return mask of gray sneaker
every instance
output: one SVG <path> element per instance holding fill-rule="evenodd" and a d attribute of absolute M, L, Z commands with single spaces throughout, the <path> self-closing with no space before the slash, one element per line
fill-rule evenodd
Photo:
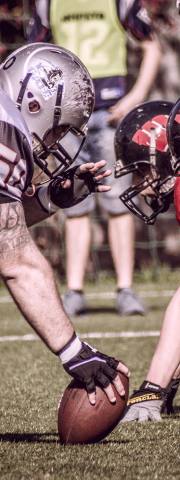
<path fill-rule="evenodd" d="M 116 299 L 118 313 L 121 315 L 145 315 L 145 309 L 137 295 L 131 288 L 123 288 L 117 292 L 117 301 Z"/>
<path fill-rule="evenodd" d="M 86 300 L 83 292 L 80 291 L 70 290 L 66 292 L 63 298 L 63 305 L 66 312 L 69 316 L 74 316 L 84 312 L 87 309 Z"/>

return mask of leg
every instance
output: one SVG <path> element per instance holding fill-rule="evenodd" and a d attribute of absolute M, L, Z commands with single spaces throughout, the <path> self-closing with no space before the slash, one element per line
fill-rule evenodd
<path fill-rule="evenodd" d="M 65 223 L 65 238 L 66 260 L 66 276 L 68 289 L 64 296 L 63 303 L 66 313 L 71 316 L 79 314 L 86 309 L 86 300 L 83 292 L 86 269 L 88 259 L 90 250 L 91 235 L 90 214 L 93 210 L 95 206 L 95 199 L 93 193 L 91 195 L 74 207 L 68 209 L 64 209 L 64 213 L 66 218 Z M 86 140 L 85 144 L 78 157 L 78 163 L 86 163 L 91 161 L 89 147 L 90 127 L 89 129 L 89 135 Z"/>
<path fill-rule="evenodd" d="M 131 288 L 133 279 L 134 259 L 134 239 L 135 233 L 134 224 L 134 220 L 131 214 L 126 213 L 122 215 L 109 216 L 108 229 L 110 246 L 115 269 L 117 278 L 117 289 L 127 288 Z M 120 256 L 120 251 L 122 253 Z"/>
<path fill-rule="evenodd" d="M 85 216 L 67 218 L 65 227 L 66 243 L 66 263 L 67 285 L 69 290 L 83 290 L 85 273 L 90 249 L 91 234 L 91 230 L 90 219 L 88 215 L 83 215 Z"/>
<path fill-rule="evenodd" d="M 65 237 L 66 259 L 66 267 L 67 285 L 68 289 L 64 296 L 63 303 L 66 313 L 71 316 L 79 314 L 86 309 L 86 300 L 83 292 L 86 269 L 90 249 L 91 233 L 91 227 L 89 213 L 94 206 L 94 197 L 86 199 L 82 202 L 74 207 L 65 211 L 66 216 L 65 227 Z"/>
<path fill-rule="evenodd" d="M 136 294 L 132 290 L 134 266 L 135 228 L 134 218 L 119 198 L 119 196 L 130 184 L 130 179 L 128 175 L 120 179 L 116 179 L 112 176 L 107 179 L 107 183 L 111 185 L 111 191 L 101 194 L 98 198 L 99 203 L 109 216 L 108 229 L 109 241 L 117 279 L 117 308 L 120 315 L 127 315 L 138 314 L 143 315 L 145 312 L 144 307 Z M 101 148 L 101 155 L 108 163 L 108 167 L 113 169 L 113 165 L 115 164 L 114 143 L 114 129 L 109 127 L 106 125 L 98 135 L 98 143 Z"/>

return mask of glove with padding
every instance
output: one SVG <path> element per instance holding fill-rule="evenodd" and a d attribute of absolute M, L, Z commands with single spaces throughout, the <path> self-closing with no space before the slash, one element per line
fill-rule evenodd
<path fill-rule="evenodd" d="M 166 390 L 161 388 L 160 386 L 147 381 L 144 381 L 140 387 L 139 390 L 135 390 L 129 399 L 124 415 L 120 423 L 130 422 L 135 420 L 139 422 L 150 421 L 161 421 L 161 409 L 164 399 L 166 395 Z"/>
<path fill-rule="evenodd" d="M 179 387 L 180 383 L 180 378 L 174 379 L 176 378 L 173 378 L 170 383 L 167 389 L 167 394 L 162 406 L 161 412 L 166 414 L 169 415 L 174 413 L 174 411 L 173 402 Z"/>
<path fill-rule="evenodd" d="M 58 178 L 52 180 L 49 186 L 50 197 L 52 202 L 56 205 L 61 208 L 68 208 L 73 206 L 79 203 L 89 195 L 96 191 L 97 187 L 100 183 L 96 181 L 95 177 L 92 173 L 88 171 L 84 173 L 81 173 L 80 166 L 76 166 L 67 170 L 63 180 L 69 179 L 71 182 L 71 186 L 66 189 L 61 186 L 62 179 Z"/>
<path fill-rule="evenodd" d="M 85 342 L 81 342 L 78 337 L 74 335 L 71 340 L 59 353 L 60 358 L 62 362 L 63 366 L 67 373 L 74 377 L 78 381 L 85 385 L 87 392 L 90 393 L 95 391 L 95 385 L 99 385 L 103 389 L 107 387 L 115 378 L 118 372 L 117 368 L 119 361 L 114 358 L 104 354 L 98 351 Z"/>

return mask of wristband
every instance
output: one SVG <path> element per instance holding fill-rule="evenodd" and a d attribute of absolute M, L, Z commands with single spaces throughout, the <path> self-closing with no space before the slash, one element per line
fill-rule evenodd
<path fill-rule="evenodd" d="M 59 208 L 58 206 L 53 203 L 51 199 L 49 185 L 47 186 L 40 186 L 36 191 L 36 197 L 38 201 L 41 206 L 49 215 L 55 213 Z"/>
<path fill-rule="evenodd" d="M 77 355 L 81 349 L 82 345 L 82 343 L 75 333 L 68 343 L 58 354 L 62 363 L 63 364 L 64 364 L 70 361 L 73 357 Z"/>

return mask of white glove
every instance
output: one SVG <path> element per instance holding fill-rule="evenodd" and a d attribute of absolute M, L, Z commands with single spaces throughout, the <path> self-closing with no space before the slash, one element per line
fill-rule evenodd
<path fill-rule="evenodd" d="M 139 390 L 134 391 L 128 402 L 124 415 L 120 423 L 130 422 L 135 420 L 141 422 L 148 421 L 161 421 L 161 411 L 163 402 L 166 395 L 166 390 L 161 388 L 160 386 L 147 381 L 144 381 L 142 385 L 140 386 Z"/>
<path fill-rule="evenodd" d="M 123 417 L 121 421 L 121 423 L 123 423 L 137 420 L 139 422 L 144 422 L 149 420 L 152 421 L 160 421 L 162 420 L 160 412 L 161 412 L 161 408 L 163 401 L 159 400 L 155 400 L 153 401 L 147 401 L 135 404 L 128 407 L 127 408 Z"/>

